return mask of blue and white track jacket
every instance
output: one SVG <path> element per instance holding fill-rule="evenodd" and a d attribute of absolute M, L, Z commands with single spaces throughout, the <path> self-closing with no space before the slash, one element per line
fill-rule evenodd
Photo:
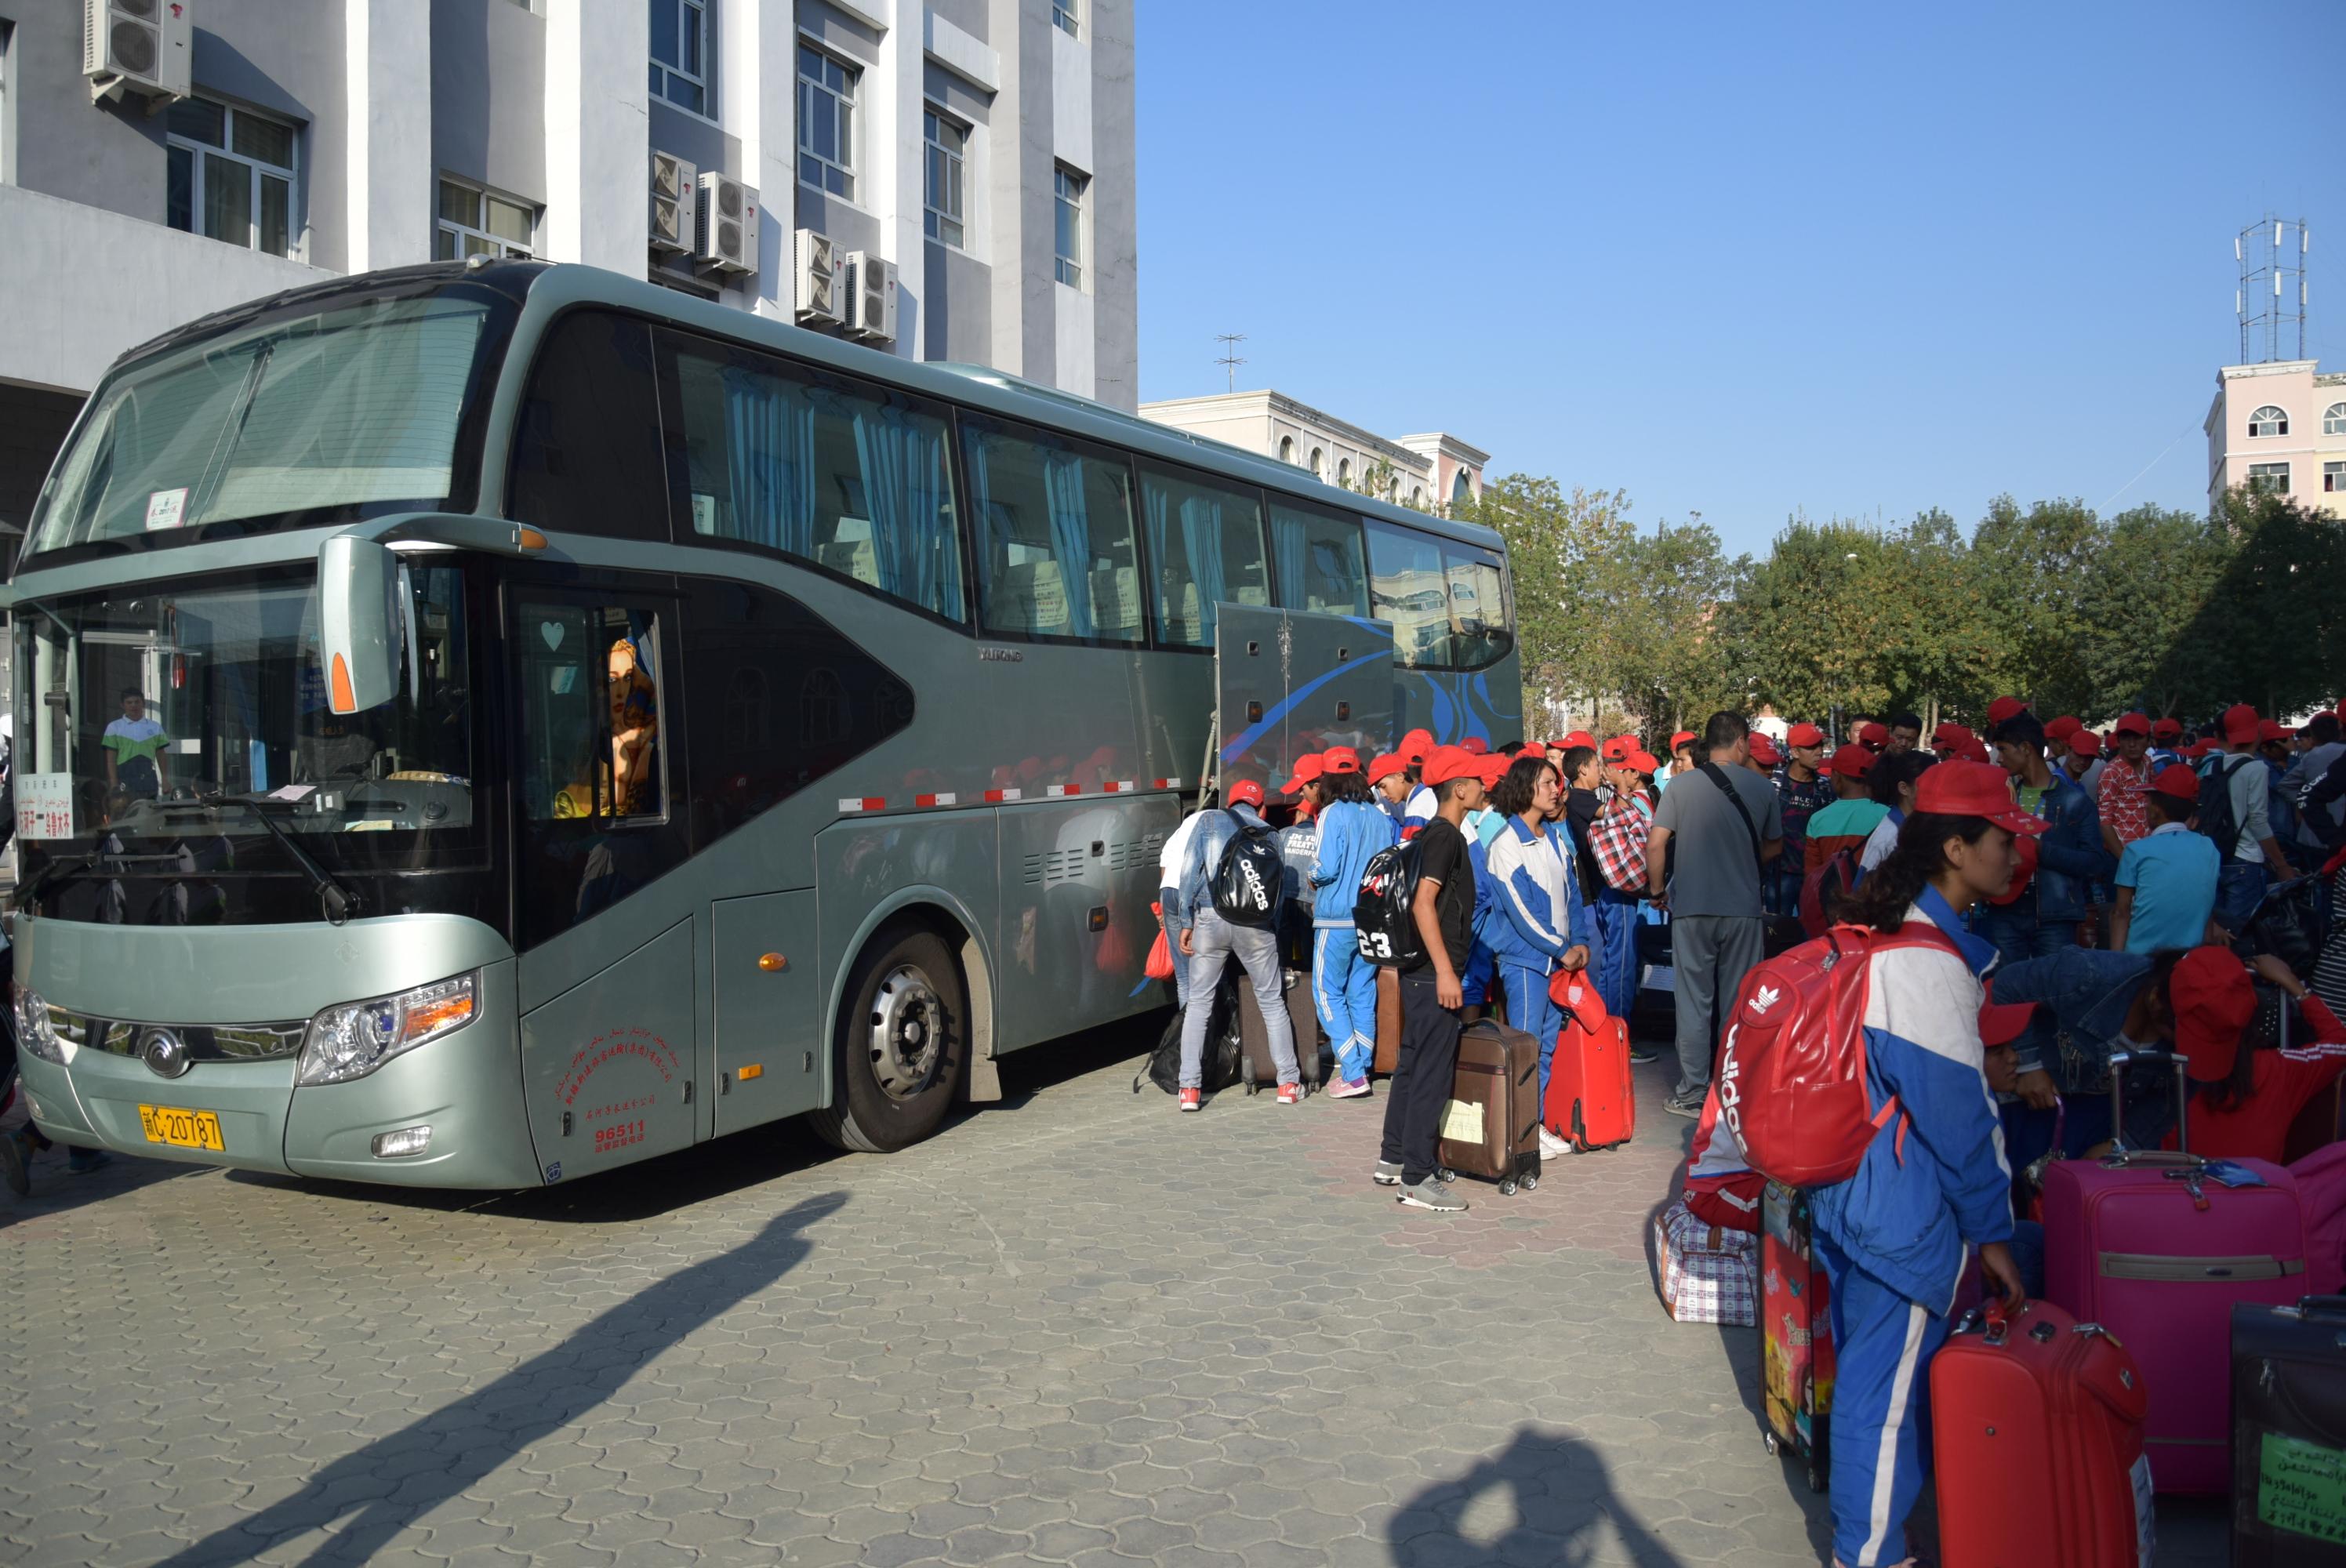
<path fill-rule="evenodd" d="M 1373 802 L 1338 801 L 1325 808 L 1318 819 L 1319 838 L 1317 854 L 1310 873 L 1311 885 L 1321 891 L 1315 902 L 1314 926 L 1352 929 L 1354 907 L 1370 859 L 1399 840 L 1400 827 L 1393 818 Z"/>
<path fill-rule="evenodd" d="M 1520 817 L 1510 816 L 1487 849 L 1487 868 L 1493 889 L 1494 915 L 1484 922 L 1482 936 L 1498 960 L 1546 972 L 1572 945 L 1596 946 L 1592 919 L 1577 888 L 1575 850 L 1565 832 L 1551 823 L 1534 832 Z"/>

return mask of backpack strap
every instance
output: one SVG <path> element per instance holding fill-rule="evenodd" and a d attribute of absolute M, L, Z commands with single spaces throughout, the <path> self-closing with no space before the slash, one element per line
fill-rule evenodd
<path fill-rule="evenodd" d="M 1756 866 L 1761 866 L 1761 839 L 1750 813 L 1723 771 L 1715 763 L 1706 760 L 1698 765 L 1699 770 L 1726 796 L 1745 826 L 1749 836 Z"/>

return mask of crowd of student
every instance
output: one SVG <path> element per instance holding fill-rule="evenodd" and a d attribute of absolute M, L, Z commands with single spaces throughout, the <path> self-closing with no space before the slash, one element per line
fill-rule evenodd
<path fill-rule="evenodd" d="M 1239 830 L 1272 830 L 1261 786 L 1245 782 L 1183 823 L 1165 850 L 1162 907 L 1184 1000 L 1209 993 L 1232 954 L 1243 964 L 1272 1030 L 1283 1104 L 1300 1098 L 1278 973 L 1285 953 L 1310 964 L 1315 1012 L 1336 1056 L 1331 1097 L 1369 1096 L 1378 976 L 1360 947 L 1353 902 L 1372 858 L 1403 839 L 1418 842 L 1415 915 L 1424 956 L 1401 970 L 1401 1036 L 1373 1179 L 1413 1206 L 1452 1212 L 1466 1206 L 1435 1174 L 1435 1149 L 1467 1009 L 1501 997 L 1510 1023 L 1540 1040 L 1543 1094 L 1559 1022 L 1547 986 L 1555 971 L 1586 971 L 1610 1013 L 1627 1017 L 1637 998 L 1639 927 L 1667 914 L 1678 1073 L 1666 1109 L 1699 1121 L 1686 1196 L 1709 1224 L 1756 1230 L 1760 1179 L 1722 1135 L 1713 1068 L 1727 1013 L 1754 964 L 1837 921 L 1892 937 L 1872 953 L 1865 1032 L 1869 1088 L 1897 1105 L 1852 1177 L 1810 1191 L 1816 1254 L 1831 1280 L 1838 1364 L 1831 1465 L 1837 1563 L 1872 1565 L 1903 1557 L 1902 1523 L 1922 1486 L 1924 1370 L 1946 1334 L 1958 1277 L 1974 1256 L 1992 1292 L 2019 1298 L 2043 1276 L 2042 1238 L 2014 1217 L 2047 1160 L 2174 1141 L 2177 1105 L 2156 1071 L 2114 1115 L 2108 1064 L 2118 1052 L 2187 1056 L 2195 1153 L 2279 1161 L 2290 1124 L 2346 1070 L 2346 932 L 2299 964 L 2236 953 L 2277 885 L 2316 872 L 2323 910 L 2346 857 L 2346 716 L 2325 711 L 2294 730 L 2236 705 L 2199 732 L 2130 712 L 2102 735 L 2067 716 L 2044 723 L 2018 698 L 1991 705 L 1985 736 L 1903 713 L 1861 724 L 1834 749 L 1816 724 L 1792 723 L 1780 743 L 1729 712 L 1671 738 L 1665 764 L 1635 736 L 1443 746 L 1423 730 L 1368 759 L 1342 746 L 1300 760 L 1282 789 L 1296 809 L 1278 834 L 1305 940 L 1233 929 L 1216 916 L 1210 885 L 1220 847 Z M 1198 1110 L 1205 1007 L 1188 1009 L 1178 1105 Z"/>

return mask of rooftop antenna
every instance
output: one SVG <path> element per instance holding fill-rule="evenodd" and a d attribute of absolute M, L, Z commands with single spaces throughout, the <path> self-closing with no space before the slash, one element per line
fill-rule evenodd
<path fill-rule="evenodd" d="M 2293 359 L 2305 358 L 2310 234 L 2302 221 L 2268 218 L 2237 234 L 2234 246 L 2239 278 L 2235 307 L 2240 335 L 2240 364 L 2282 361 L 2285 344 L 2294 330 Z"/>
<path fill-rule="evenodd" d="M 1247 341 L 1245 333 L 1216 334 L 1216 341 L 1222 345 L 1223 353 L 1213 361 L 1225 367 L 1228 384 L 1226 390 L 1235 392 L 1235 368 L 1249 361 L 1234 353 L 1235 345 Z"/>

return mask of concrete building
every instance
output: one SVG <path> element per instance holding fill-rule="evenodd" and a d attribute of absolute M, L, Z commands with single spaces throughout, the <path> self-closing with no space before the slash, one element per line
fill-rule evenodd
<path fill-rule="evenodd" d="M 836 261 L 858 251 L 895 266 L 893 334 L 858 333 L 906 357 L 973 361 L 1130 410 L 1137 398 L 1132 0 L 109 0 L 107 74 L 84 74 L 83 6 L 75 0 L 0 0 L 0 527 L 19 531 L 70 419 L 114 356 L 185 321 L 239 301 L 336 275 L 488 251 L 594 264 L 785 320 L 801 315 L 796 230 L 827 236 Z M 687 165 L 730 182 L 751 221 L 714 229 L 712 260 L 655 244 L 657 179 Z M 835 279 L 832 305 L 857 297 Z"/>
<path fill-rule="evenodd" d="M 1156 401 L 1139 406 L 1143 417 L 1306 468 L 1329 484 L 1375 492 L 1400 504 L 1428 511 L 1480 495 L 1489 454 L 1444 432 L 1383 438 L 1275 391 L 1264 390 Z"/>
<path fill-rule="evenodd" d="M 2311 509 L 2346 519 L 2346 373 L 2320 374 L 2316 361 L 2300 360 L 2223 367 L 2218 373 L 2218 390 L 2204 426 L 2208 444 L 2208 494 L 2211 504 L 2228 489 L 2249 485 L 2280 490 Z"/>

